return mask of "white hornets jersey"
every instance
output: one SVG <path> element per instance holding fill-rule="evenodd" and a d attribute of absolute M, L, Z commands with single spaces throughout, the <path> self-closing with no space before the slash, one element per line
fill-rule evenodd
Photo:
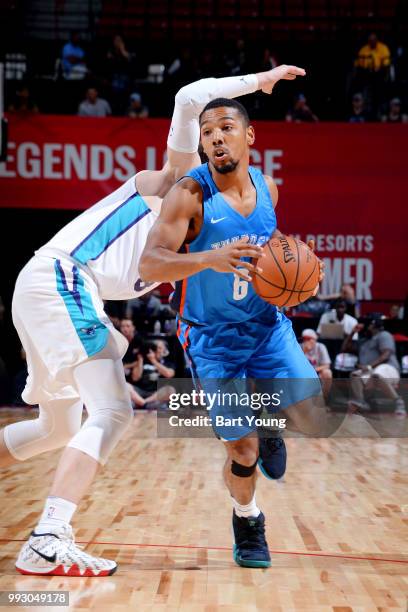
<path fill-rule="evenodd" d="M 150 229 L 157 218 L 157 213 L 153 212 L 136 190 L 135 175 L 115 191 L 78 216 L 54 236 L 48 243 L 38 250 L 37 254 L 58 257 L 66 256 L 89 271 L 97 284 L 101 298 L 113 300 L 130 299 L 142 295 L 160 283 L 142 283 L 138 271 L 140 258 Z"/>

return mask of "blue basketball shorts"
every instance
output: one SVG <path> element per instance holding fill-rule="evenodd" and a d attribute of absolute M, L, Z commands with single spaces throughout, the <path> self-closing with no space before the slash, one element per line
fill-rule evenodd
<path fill-rule="evenodd" d="M 271 402 L 265 409 L 270 413 L 276 412 L 300 401 L 319 395 L 321 391 L 320 381 L 314 369 L 305 356 L 295 336 L 291 323 L 287 317 L 278 311 L 272 321 L 270 315 L 238 323 L 216 325 L 211 327 L 191 326 L 179 319 L 178 324 L 178 337 L 187 355 L 195 384 L 211 398 L 208 403 L 213 427 L 217 435 L 225 440 L 238 440 L 255 430 L 256 426 L 252 417 L 260 407 L 256 402 L 247 405 L 248 399 L 247 395 L 260 394 L 269 394 Z"/>

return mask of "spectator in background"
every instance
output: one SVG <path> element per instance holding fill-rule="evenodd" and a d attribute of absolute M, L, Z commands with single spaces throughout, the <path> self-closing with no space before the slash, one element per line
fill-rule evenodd
<path fill-rule="evenodd" d="M 348 118 L 348 122 L 353 123 L 363 123 L 370 120 L 368 113 L 366 112 L 365 103 L 364 97 L 362 93 L 355 93 L 352 98 L 352 108 L 351 113 Z"/>
<path fill-rule="evenodd" d="M 307 103 L 307 100 L 304 94 L 301 93 L 296 96 L 293 107 L 288 112 L 286 116 L 286 122 L 318 122 L 317 116 L 312 112 Z"/>
<path fill-rule="evenodd" d="M 323 343 L 317 342 L 318 336 L 316 332 L 312 329 L 305 329 L 302 333 L 302 350 L 320 378 L 325 399 L 327 399 L 329 395 L 332 382 L 331 360 L 326 347 Z"/>
<path fill-rule="evenodd" d="M 191 49 L 187 46 L 182 46 L 181 49 L 177 50 L 173 59 L 167 69 L 167 84 L 170 90 L 177 89 L 192 80 L 197 79 L 198 69 L 198 63 L 196 55 L 192 54 Z"/>
<path fill-rule="evenodd" d="M 347 308 L 346 313 L 354 317 L 360 316 L 360 305 L 356 298 L 355 291 L 351 284 L 343 283 L 341 286 L 340 291 L 336 293 L 323 296 L 322 294 L 318 296 L 320 300 L 332 302 L 334 300 L 342 299 L 346 302 Z"/>
<path fill-rule="evenodd" d="M 149 110 L 148 107 L 142 104 L 142 99 L 140 93 L 135 92 L 130 95 L 129 103 L 130 101 L 129 106 L 126 113 L 128 117 L 133 118 L 147 118 L 149 114 Z"/>
<path fill-rule="evenodd" d="M 129 85 L 131 68 L 132 56 L 130 52 L 126 48 L 125 42 L 120 35 L 116 35 L 113 39 L 112 47 L 107 53 L 107 66 L 111 79 L 112 89 L 121 92 L 127 89 Z"/>
<path fill-rule="evenodd" d="M 69 80 L 86 78 L 85 77 L 88 72 L 85 61 L 85 53 L 79 43 L 80 42 L 79 35 L 76 31 L 71 33 L 70 41 L 64 45 L 62 52 L 62 63 L 63 77 Z"/>
<path fill-rule="evenodd" d="M 127 95 L 128 94 L 131 80 L 133 56 L 127 49 L 124 40 L 120 35 L 114 36 L 111 49 L 107 52 L 107 69 L 111 85 L 113 104 L 116 112 L 123 114 Z"/>
<path fill-rule="evenodd" d="M 320 336 L 322 332 L 322 324 L 339 323 L 343 326 L 344 334 L 346 336 L 351 333 L 358 323 L 356 319 L 346 313 L 347 305 L 346 301 L 342 298 L 339 298 L 335 304 L 335 308 L 327 312 L 323 313 L 318 324 L 317 332 Z M 358 340 L 358 334 L 354 333 L 353 339 Z"/>
<path fill-rule="evenodd" d="M 388 317 L 386 318 L 393 320 L 397 320 L 402 318 L 401 316 L 402 312 L 402 308 L 401 306 L 397 304 L 393 304 L 390 308 Z"/>
<path fill-rule="evenodd" d="M 390 51 L 387 45 L 379 41 L 377 36 L 375 33 L 371 33 L 368 38 L 367 44 L 365 45 L 359 50 L 357 59 L 355 61 L 355 66 L 363 70 L 371 72 L 377 72 L 388 70 L 391 63 L 391 56 Z"/>
<path fill-rule="evenodd" d="M 389 80 L 391 60 L 390 49 L 383 43 L 378 41 L 376 33 L 371 33 L 368 38 L 368 43 L 361 48 L 355 61 L 356 75 L 356 86 L 364 92 L 366 100 L 373 115 L 377 117 L 379 108 L 383 102 L 387 89 L 387 83 Z"/>
<path fill-rule="evenodd" d="M 120 331 L 125 337 L 129 343 L 128 349 L 122 359 L 124 366 L 126 380 L 130 377 L 132 370 L 137 363 L 138 359 L 140 357 L 140 351 L 142 343 L 142 340 L 140 336 L 137 332 L 132 320 L 127 318 L 125 318 L 120 321 Z"/>
<path fill-rule="evenodd" d="M 381 121 L 391 123 L 408 123 L 408 115 L 402 113 L 401 104 L 401 100 L 398 98 L 393 98 L 389 103 L 389 108 L 388 113 L 381 116 Z"/>
<path fill-rule="evenodd" d="M 87 88 L 85 100 L 80 103 L 78 110 L 78 115 L 84 117 L 106 117 L 112 114 L 111 108 L 108 102 L 104 98 L 99 98 L 97 89 L 93 87 Z"/>
<path fill-rule="evenodd" d="M 146 403 L 146 399 L 139 394 L 130 382 L 133 368 L 143 368 L 143 358 L 140 352 L 142 341 L 141 337 L 137 334 L 136 329 L 133 323 L 130 319 L 125 318 L 120 320 L 119 329 L 129 342 L 128 348 L 122 359 L 124 370 L 130 397 L 133 408 L 143 408 Z"/>
<path fill-rule="evenodd" d="M 131 378 L 132 383 L 137 393 L 144 398 L 146 403 L 161 402 L 167 401 L 170 394 L 174 392 L 174 388 L 170 385 L 166 385 L 157 392 L 157 383 L 160 378 L 170 379 L 175 376 L 175 367 L 173 362 L 167 359 L 169 353 L 166 342 L 159 340 L 147 343 L 143 348 L 144 356 L 142 360 L 138 360 L 138 362 L 132 371 Z"/>
<path fill-rule="evenodd" d="M 347 308 L 346 313 L 354 317 L 356 316 L 360 316 L 360 305 L 356 298 L 355 291 L 351 284 L 343 283 L 340 290 L 340 298 L 344 300 L 346 303 Z"/>
<path fill-rule="evenodd" d="M 405 403 L 397 391 L 400 378 L 400 369 L 396 354 L 396 346 L 393 336 L 384 329 L 381 315 L 372 316 L 367 328 L 367 335 L 359 340 L 356 352 L 352 341 L 354 333 L 360 330 L 362 326 L 358 325 L 350 332 L 344 342 L 343 349 L 349 353 L 357 352 L 358 356 L 357 368 L 351 375 L 351 390 L 352 398 L 349 402 L 349 411 L 354 412 L 360 409 L 368 410 L 369 406 L 365 399 L 365 392 L 380 391 L 395 402 L 395 415 L 399 417 L 406 417 Z"/>
<path fill-rule="evenodd" d="M 8 107 L 8 112 L 12 113 L 23 114 L 35 114 L 39 112 L 38 107 L 36 103 L 33 99 L 29 89 L 26 85 L 21 85 L 16 91 L 15 98 L 13 102 Z"/>

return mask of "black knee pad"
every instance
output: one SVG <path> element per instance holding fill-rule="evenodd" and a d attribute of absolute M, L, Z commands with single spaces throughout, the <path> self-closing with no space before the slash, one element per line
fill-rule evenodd
<path fill-rule="evenodd" d="M 252 476 L 256 469 L 257 464 L 257 460 L 252 466 L 245 466 L 236 462 L 235 460 L 232 460 L 231 471 L 233 475 L 240 477 L 244 477 L 244 478 Z"/>

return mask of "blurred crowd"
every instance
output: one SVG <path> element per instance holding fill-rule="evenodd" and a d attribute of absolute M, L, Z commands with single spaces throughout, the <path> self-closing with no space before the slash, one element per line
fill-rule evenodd
<path fill-rule="evenodd" d="M 30 76 L 29 67 L 13 91 L 9 90 L 7 107 L 10 113 L 75 113 L 89 117 L 126 116 L 133 119 L 141 119 L 151 116 L 167 116 L 171 111 L 172 95 L 184 84 L 204 77 L 233 75 L 270 69 L 289 59 L 280 56 L 268 47 L 250 48 L 241 38 L 219 58 L 210 47 L 201 53 L 183 46 L 169 57 L 167 53 L 151 64 L 138 52 L 132 50 L 122 36 L 117 34 L 104 49 L 97 45 L 87 48 L 77 32 L 73 32 L 55 60 L 54 82 L 66 85 L 50 95 L 50 91 L 43 95 L 40 75 Z M 253 97 L 249 102 L 251 115 L 255 118 L 285 120 L 289 122 L 317 122 L 321 120 L 340 120 L 356 123 L 379 121 L 391 123 L 404 123 L 408 121 L 407 109 L 408 97 L 408 69 L 407 50 L 401 43 L 388 45 L 372 32 L 346 68 L 334 64 L 332 68 L 343 81 L 343 90 L 339 95 L 340 101 L 333 102 L 333 93 L 329 91 L 329 79 L 324 83 L 314 81 L 310 92 L 313 100 L 309 102 L 309 95 L 298 82 L 287 98 L 283 97 L 285 107 L 270 103 L 265 96 Z M 312 78 L 322 67 L 306 66 Z"/>
<path fill-rule="evenodd" d="M 321 379 L 323 394 L 328 407 L 339 403 L 339 390 L 334 383 L 348 379 L 346 391 L 340 387 L 340 403 L 351 412 L 371 411 L 374 399 L 385 402 L 398 418 L 403 418 L 407 415 L 405 402 L 400 391 L 400 378 L 408 376 L 408 338 L 405 334 L 407 327 L 407 304 L 391 304 L 387 313 L 374 312 L 361 316 L 359 304 L 352 286 L 344 283 L 339 293 L 329 296 L 318 296 L 299 306 L 286 311 L 292 322 L 303 351 Z M 125 336 L 129 344 L 127 351 L 123 358 L 123 366 L 131 400 L 135 409 L 151 410 L 165 408 L 170 394 L 175 391 L 170 380 L 175 377 L 184 378 L 191 376 L 186 359 L 176 337 L 176 313 L 163 301 L 157 289 L 142 297 L 126 302 L 107 302 L 105 306 L 107 313 L 116 329 Z M 0 346 L 0 389 L 10 388 L 9 396 L 3 394 L 0 398 L 0 403 L 10 403 L 17 406 L 24 404 L 21 397 L 27 374 L 24 352 L 21 348 L 20 369 L 12 375 L 8 372 L 7 355 L 3 355 Z M 0 299 L 0 325 L 5 311 Z"/>

